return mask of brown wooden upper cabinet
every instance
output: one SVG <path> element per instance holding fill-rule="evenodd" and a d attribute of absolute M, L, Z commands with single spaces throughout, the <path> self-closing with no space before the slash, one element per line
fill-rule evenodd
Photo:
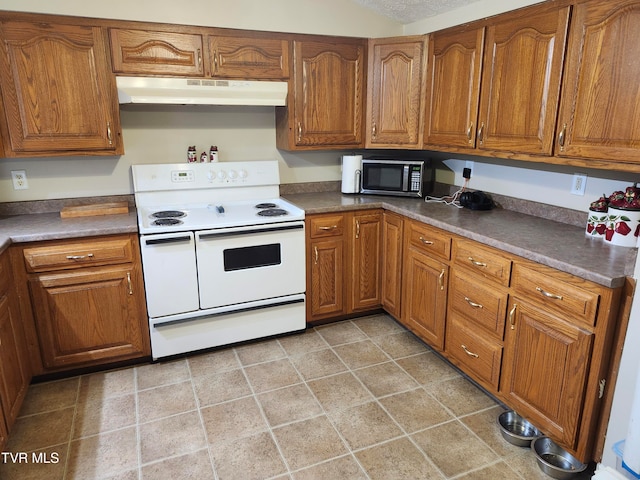
<path fill-rule="evenodd" d="M 4 147 L 4 155 L 8 157 L 22 157 L 68 155 L 111 155 L 123 153 L 115 83 L 109 62 L 105 30 L 100 27 L 0 19 L 0 85 L 5 118 L 0 124 Z"/>
<path fill-rule="evenodd" d="M 210 65 L 212 76 L 217 77 L 253 79 L 285 79 L 289 77 L 289 41 L 274 38 L 237 37 L 208 36 L 209 43 Z"/>
<path fill-rule="evenodd" d="M 568 27 L 570 7 L 559 8 L 554 5 L 544 4 L 495 17 L 486 24 L 477 24 L 477 29 L 454 29 L 432 34 L 429 52 L 430 75 L 428 82 L 427 116 L 425 140 L 426 146 L 430 144 L 471 148 L 500 152 L 506 151 L 542 155 L 552 155 L 565 45 Z M 479 100 L 474 96 L 478 86 L 478 64 L 481 57 L 482 61 Z M 480 43 L 484 27 L 484 44 Z M 473 108 L 478 104 L 477 117 Z M 457 117 L 451 121 L 447 116 Z M 456 39 L 456 31 L 461 35 Z"/>
<path fill-rule="evenodd" d="M 110 36 L 113 71 L 120 74 L 147 74 L 193 76 L 204 76 L 203 40 L 202 35 L 194 34 L 125 29 L 109 29 Z"/>
<path fill-rule="evenodd" d="M 556 155 L 564 156 L 632 162 L 637 165 L 640 161 L 640 91 L 638 84 L 640 77 L 640 1 L 603 2 L 594 0 L 581 3 L 575 6 L 569 43 L 564 78 L 562 99 L 558 123 Z"/>
<path fill-rule="evenodd" d="M 312 150 L 321 147 L 327 149 L 360 148 L 364 145 L 362 131 L 364 109 L 365 87 L 366 39 L 340 39 L 336 38 L 331 41 L 293 41 L 294 61 L 293 77 L 290 81 L 287 107 L 276 107 L 277 147 L 287 150 Z"/>
<path fill-rule="evenodd" d="M 144 74 L 178 76 L 212 77 L 246 79 L 284 79 L 289 77 L 289 49 L 287 40 L 262 35 L 232 36 L 207 35 L 205 30 L 179 33 L 159 31 L 111 28 L 110 33 L 113 69 L 116 74 Z"/>
<path fill-rule="evenodd" d="M 369 66 L 367 94 L 366 147 L 371 148 L 381 147 L 392 148 L 422 148 L 422 140 L 424 116 L 423 98 L 424 98 L 426 36 L 408 36 L 391 38 L 369 40 L 368 52 Z"/>
<path fill-rule="evenodd" d="M 424 141 L 426 145 L 439 146 L 454 146 L 462 148 L 475 148 L 476 138 L 475 132 L 477 121 L 480 90 L 480 80 L 484 41 L 484 26 L 467 29 L 457 27 L 430 35 L 428 51 L 428 74 L 426 100 L 426 112 Z"/>

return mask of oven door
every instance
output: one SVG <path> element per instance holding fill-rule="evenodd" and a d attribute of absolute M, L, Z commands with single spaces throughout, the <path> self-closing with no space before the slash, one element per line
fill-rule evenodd
<path fill-rule="evenodd" d="M 199 281 L 200 307 L 204 309 L 236 304 L 258 300 L 281 297 L 287 295 L 305 293 L 305 252 L 304 221 L 287 223 L 237 227 L 196 232 L 197 269 Z"/>
<path fill-rule="evenodd" d="M 194 236 L 192 232 L 180 232 L 149 235 L 141 235 L 140 240 L 142 261 L 148 314 L 151 318 L 195 311 L 199 308 Z"/>

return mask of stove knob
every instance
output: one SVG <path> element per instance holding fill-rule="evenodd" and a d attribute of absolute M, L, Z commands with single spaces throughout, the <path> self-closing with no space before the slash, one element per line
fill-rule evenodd
<path fill-rule="evenodd" d="M 216 172 L 212 170 L 207 173 L 207 178 L 210 183 L 216 178 Z"/>
<path fill-rule="evenodd" d="M 236 171 L 234 170 L 230 170 L 228 173 L 229 178 L 232 179 L 236 179 L 238 175 Z"/>
<path fill-rule="evenodd" d="M 239 176 L 242 180 L 243 179 L 247 178 L 248 174 L 248 172 L 246 170 L 242 169 L 239 172 Z"/>
<path fill-rule="evenodd" d="M 226 176 L 226 172 L 223 170 L 222 170 L 218 172 L 217 177 L 221 180 L 223 180 Z"/>

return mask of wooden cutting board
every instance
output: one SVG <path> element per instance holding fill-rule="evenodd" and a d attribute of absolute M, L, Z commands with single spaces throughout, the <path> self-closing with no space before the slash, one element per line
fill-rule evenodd
<path fill-rule="evenodd" d="M 61 218 L 69 218 L 89 216 L 111 215 L 118 214 L 128 214 L 128 202 L 110 202 L 108 203 L 101 203 L 86 205 L 71 206 L 65 207 L 60 211 Z"/>

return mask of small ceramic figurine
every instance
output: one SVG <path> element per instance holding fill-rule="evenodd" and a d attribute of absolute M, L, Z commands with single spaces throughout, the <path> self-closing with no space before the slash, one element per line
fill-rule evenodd
<path fill-rule="evenodd" d="M 192 163 L 196 162 L 196 155 L 197 157 L 196 151 L 196 147 L 194 146 L 189 146 L 188 149 L 187 159 L 188 163 Z"/>
<path fill-rule="evenodd" d="M 209 161 L 212 162 L 218 162 L 218 150 L 217 146 L 212 146 L 210 147 L 209 156 Z"/>
<path fill-rule="evenodd" d="M 201 163 L 205 163 L 208 162 L 208 156 L 206 152 L 202 152 L 200 156 L 200 161 Z"/>

